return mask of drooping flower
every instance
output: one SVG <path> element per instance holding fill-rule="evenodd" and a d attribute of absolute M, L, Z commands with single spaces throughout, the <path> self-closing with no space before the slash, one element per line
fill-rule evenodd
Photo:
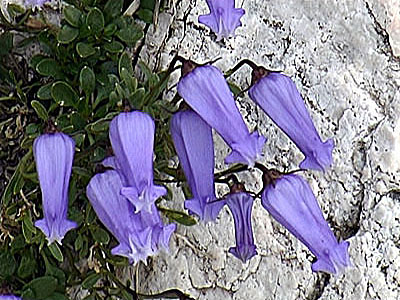
<path fill-rule="evenodd" d="M 199 22 L 209 27 L 217 36 L 217 41 L 224 37 L 227 38 L 232 35 L 234 35 L 236 28 L 242 25 L 240 19 L 245 13 L 244 9 L 240 8 L 235 8 L 235 0 L 206 0 L 210 13 L 206 15 L 202 15 L 198 17 Z"/>
<path fill-rule="evenodd" d="M 230 247 L 229 252 L 244 262 L 244 263 L 255 255 L 257 254 L 256 247 L 254 243 L 253 233 L 252 229 L 251 218 L 252 208 L 254 200 L 248 193 L 244 192 L 232 192 L 226 197 L 226 202 L 228 206 L 231 211 L 234 221 L 235 225 L 235 229 L 236 247 Z"/>
<path fill-rule="evenodd" d="M 87 196 L 100 220 L 116 238 L 120 244 L 116 247 L 112 249 L 112 254 L 127 257 L 131 263 L 135 263 L 139 261 L 145 262 L 147 257 L 156 254 L 162 247 L 168 249 L 169 240 L 176 227 L 175 224 L 164 225 L 161 219 L 158 211 L 154 204 L 151 206 L 152 212 L 142 211 L 135 213 L 133 205 L 123 196 L 119 193 L 122 187 L 122 181 L 120 176 L 115 170 L 109 170 L 104 173 L 98 174 L 93 177 L 87 187 Z"/>
<path fill-rule="evenodd" d="M 265 188 L 262 195 L 262 204 L 276 220 L 285 227 L 297 238 L 317 257 L 317 261 L 312 264 L 312 271 L 322 271 L 336 275 L 342 272 L 344 268 L 351 265 L 348 250 L 349 242 L 345 241 L 338 243 L 334 235 L 324 217 L 316 199 L 308 183 L 300 176 L 293 174 L 283 175 Z"/>
<path fill-rule="evenodd" d="M 306 108 L 304 102 L 293 81 L 288 77 L 282 74 L 273 72 L 264 72 L 267 74 L 261 78 L 250 88 L 249 93 L 251 99 L 256 102 L 275 123 L 279 127 L 283 130 L 302 152 L 306 158 L 300 163 L 300 168 L 309 169 L 323 170 L 329 167 L 332 163 L 332 152 L 334 145 L 332 138 L 323 143 Z"/>
<path fill-rule="evenodd" d="M 214 221 L 217 217 L 219 212 L 224 205 L 226 201 L 216 201 L 214 182 L 214 147 L 211 127 L 194 112 L 190 110 L 178 112 L 172 117 L 171 124 L 171 135 L 182 167 L 189 186 L 192 192 L 193 198 L 185 201 L 185 208 L 198 215 L 202 221 Z"/>
<path fill-rule="evenodd" d="M 124 185 L 120 192 L 131 201 L 135 208 L 137 213 L 143 209 L 149 212 L 152 211 L 152 204 L 160 197 L 166 194 L 166 189 L 161 186 L 154 185 L 153 178 L 153 150 L 155 126 L 153 120 L 148 114 L 138 111 L 121 113 L 111 121 L 109 135 L 115 157 L 117 168 L 124 178 Z"/>
<path fill-rule="evenodd" d="M 68 231 L 77 227 L 76 223 L 67 219 L 68 199 L 68 190 L 74 154 L 75 143 L 72 138 L 62 133 L 50 133 L 42 135 L 35 139 L 33 146 L 33 151 L 41 189 L 42 193 L 42 198 L 44 218 L 35 222 L 35 226 L 41 229 L 46 236 L 49 243 L 56 241 L 60 243 L 63 238 Z"/>
<path fill-rule="evenodd" d="M 177 88 L 179 93 L 193 110 L 200 115 L 202 119 L 206 122 L 219 133 L 228 145 L 232 148 L 232 152 L 225 159 L 225 163 L 243 163 L 252 166 L 261 155 L 266 139 L 256 131 L 250 134 L 235 103 L 233 96 L 223 75 L 216 67 L 209 65 L 197 67 L 185 75 L 180 81 Z M 186 68 L 185 63 L 183 68 Z"/>

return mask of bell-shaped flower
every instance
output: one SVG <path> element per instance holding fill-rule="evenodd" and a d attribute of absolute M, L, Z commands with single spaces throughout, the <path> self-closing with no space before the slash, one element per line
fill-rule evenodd
<path fill-rule="evenodd" d="M 218 132 L 225 141 L 232 149 L 230 155 L 225 158 L 225 163 L 241 163 L 253 166 L 255 162 L 261 155 L 266 139 L 256 131 L 250 134 L 236 105 L 233 96 L 223 75 L 216 67 L 209 65 L 196 67 L 185 75 L 178 83 L 178 91 L 181 96 L 195 112 L 199 114 L 202 119 Z"/>
<path fill-rule="evenodd" d="M 111 121 L 109 134 L 117 165 L 116 169 L 122 174 L 124 185 L 121 190 L 121 194 L 128 198 L 135 207 L 136 213 L 143 209 L 150 212 L 153 203 L 160 197 L 166 194 L 166 189 L 161 186 L 154 185 L 153 178 L 153 150 L 155 127 L 154 122 L 148 114 L 138 111 L 121 113 Z"/>
<path fill-rule="evenodd" d="M 229 252 L 244 262 L 244 263 L 255 255 L 257 254 L 256 247 L 254 243 L 253 233 L 251 221 L 252 208 L 254 200 L 248 193 L 244 192 L 234 192 L 227 195 L 226 202 L 231 212 L 234 220 L 235 226 L 236 247 L 230 247 Z"/>
<path fill-rule="evenodd" d="M 206 0 L 210 13 L 206 15 L 202 15 L 198 17 L 199 22 L 209 27 L 217 36 L 217 41 L 224 37 L 224 38 L 228 38 L 229 36 L 234 35 L 236 28 L 242 25 L 240 19 L 245 13 L 244 9 L 240 8 L 235 8 L 235 0 Z"/>
<path fill-rule="evenodd" d="M 99 219 L 114 236 L 120 244 L 112 249 L 112 254 L 127 257 L 131 263 L 141 261 L 145 262 L 146 258 L 156 252 L 152 247 L 152 228 L 142 225 L 141 220 L 140 213 L 134 213 L 134 207 L 125 197 L 120 194 L 122 186 L 122 182 L 118 173 L 112 169 L 108 171 L 95 175 L 90 181 L 87 187 L 87 196 Z"/>
<path fill-rule="evenodd" d="M 322 271 L 336 275 L 342 272 L 345 267 L 351 266 L 348 250 L 349 243 L 345 241 L 338 243 L 337 240 L 323 216 L 322 212 L 314 195 L 306 180 L 299 176 L 294 174 L 283 175 L 265 188 L 262 194 L 262 204 L 275 219 L 285 227 L 297 238 L 317 257 L 317 261 L 312 264 L 312 271 Z"/>
<path fill-rule="evenodd" d="M 214 182 L 214 147 L 211 127 L 194 112 L 190 110 L 176 112 L 172 118 L 170 127 L 172 137 L 179 160 L 192 193 L 193 198 L 185 201 L 185 208 L 199 216 L 202 221 L 214 221 L 217 217 L 221 209 L 224 205 L 226 201 L 216 201 Z"/>
<path fill-rule="evenodd" d="M 68 231 L 77 227 L 76 223 L 67 219 L 69 182 L 70 178 L 75 148 L 75 143 L 73 139 L 62 133 L 48 133 L 42 135 L 35 139 L 33 146 L 33 151 L 42 194 L 42 201 L 44 218 L 35 222 L 35 226 L 41 229 L 46 236 L 49 244 L 55 241 L 60 242 Z"/>
<path fill-rule="evenodd" d="M 324 170 L 332 164 L 332 152 L 334 145 L 333 139 L 329 139 L 325 142 L 322 142 L 320 137 L 307 110 L 303 99 L 298 91 L 294 82 L 288 77 L 282 74 L 273 72 L 267 73 L 268 74 L 261 78 L 250 88 L 249 92 L 250 98 L 258 104 L 270 118 L 274 121 L 276 125 L 282 129 L 304 154 L 306 158 L 300 163 L 300 168 L 307 169 Z"/>

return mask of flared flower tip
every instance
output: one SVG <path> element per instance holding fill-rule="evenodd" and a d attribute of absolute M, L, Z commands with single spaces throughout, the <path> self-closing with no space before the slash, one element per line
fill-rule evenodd
<path fill-rule="evenodd" d="M 206 223 L 207 222 L 215 221 L 224 205 L 226 204 L 226 200 L 216 200 L 214 196 L 207 199 L 213 199 L 211 201 L 196 198 L 185 200 L 184 204 L 185 208 L 189 210 L 190 212 L 195 214 L 199 216 L 200 220 Z"/>
<path fill-rule="evenodd" d="M 242 25 L 240 19 L 245 13 L 244 9 L 234 7 L 234 0 L 207 0 L 207 3 L 210 10 L 210 14 L 204 15 L 199 16 L 198 21 L 203 24 L 210 28 L 217 36 L 217 40 L 220 40 L 222 38 L 227 38 L 231 36 L 234 36 L 236 28 Z"/>
<path fill-rule="evenodd" d="M 243 244 L 235 247 L 231 247 L 229 250 L 229 254 L 230 253 L 239 259 L 244 263 L 245 263 L 257 254 L 256 247 L 253 243 L 253 245 L 247 245 Z"/>
<path fill-rule="evenodd" d="M 128 243 L 121 243 L 117 246 L 112 249 L 111 252 L 114 255 L 118 255 L 123 256 L 128 258 L 130 264 L 135 264 L 140 261 L 146 264 L 146 258 L 155 254 L 155 252 L 152 247 L 152 232 L 151 228 L 147 228 L 142 231 L 130 234 L 128 238 Z"/>
<path fill-rule="evenodd" d="M 324 171 L 332 165 L 333 158 L 332 157 L 332 152 L 334 147 L 334 143 L 333 139 L 328 139 L 326 142 L 322 143 L 318 140 L 314 145 L 314 147 L 310 154 L 305 154 L 306 158 L 300 163 L 299 167 L 303 169 L 311 169 L 315 170 Z"/>
<path fill-rule="evenodd" d="M 331 249 L 326 249 L 323 254 L 320 254 L 316 262 L 312 263 L 312 271 L 315 272 L 321 271 L 323 272 L 330 273 L 337 276 L 343 273 L 346 268 L 353 266 L 350 260 L 348 251 L 349 243 L 348 241 L 344 241 L 339 243 Z"/>
<path fill-rule="evenodd" d="M 237 143 L 230 144 L 232 151 L 225 159 L 225 164 L 238 163 L 242 163 L 253 167 L 256 161 L 261 158 L 264 144 L 266 143 L 267 139 L 256 131 L 252 132 L 254 133 L 248 135 L 247 139 L 243 139 L 243 140 Z"/>

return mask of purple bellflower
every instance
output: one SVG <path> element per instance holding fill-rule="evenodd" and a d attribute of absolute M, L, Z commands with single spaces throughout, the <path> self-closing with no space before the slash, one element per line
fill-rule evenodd
<path fill-rule="evenodd" d="M 190 110 L 178 112 L 172 117 L 171 124 L 171 133 L 177 154 L 193 196 L 193 198 L 185 201 L 185 208 L 199 216 L 202 221 L 215 221 L 221 209 L 224 205 L 226 201 L 216 201 L 214 182 L 214 147 L 211 127 L 194 112 Z"/>
<path fill-rule="evenodd" d="M 282 129 L 297 146 L 306 157 L 300 164 L 300 168 L 307 169 L 324 170 L 332 164 L 332 152 L 334 145 L 332 138 L 323 143 L 306 108 L 304 102 L 293 81 L 288 77 L 282 74 L 273 72 L 270 73 L 265 70 L 266 75 L 261 78 L 253 85 L 249 91 L 250 98 L 258 104 L 270 118 L 274 121 L 276 125 Z"/>
<path fill-rule="evenodd" d="M 236 247 L 230 247 L 229 252 L 244 262 L 250 259 L 257 254 L 256 247 L 254 243 L 253 233 L 252 229 L 251 218 L 252 208 L 254 200 L 250 195 L 243 191 L 236 191 L 229 194 L 226 199 L 226 203 L 231 211 L 234 221 L 235 225 L 235 229 Z"/>
<path fill-rule="evenodd" d="M 210 13 L 206 15 L 202 15 L 198 17 L 199 22 L 209 27 L 217 36 L 217 41 L 224 37 L 227 38 L 232 35 L 234 35 L 236 28 L 242 25 L 240 19 L 246 12 L 241 8 L 234 8 L 235 0 L 206 0 Z"/>
<path fill-rule="evenodd" d="M 228 145 L 232 148 L 232 152 L 225 159 L 225 163 L 242 163 L 253 166 L 255 162 L 261 155 L 266 139 L 256 131 L 250 134 L 235 103 L 233 96 L 223 75 L 216 67 L 209 65 L 196 67 L 185 75 L 180 81 L 177 88 L 179 93 L 193 110 L 200 115 L 202 119 L 206 122 L 219 133 Z M 185 62 L 184 69 L 192 62 Z"/>
<path fill-rule="evenodd" d="M 120 193 L 122 186 L 122 182 L 120 177 L 116 171 L 111 170 L 100 174 L 95 175 L 90 181 L 87 187 L 87 196 L 99 219 L 115 237 L 120 244 L 116 247 L 112 249 L 112 254 L 127 257 L 131 263 L 141 261 L 145 262 L 146 258 L 151 255 L 155 254 L 152 244 L 152 231 L 150 227 L 143 227 L 138 213 L 134 213 L 134 206 L 124 197 Z"/>
<path fill-rule="evenodd" d="M 46 236 L 49 244 L 55 241 L 60 243 L 66 233 L 70 230 L 77 227 L 76 223 L 67 219 L 68 199 L 68 191 L 74 153 L 75 143 L 73 139 L 62 133 L 50 133 L 42 135 L 35 139 L 33 146 L 33 151 L 41 189 L 42 193 L 42 198 L 44 218 L 35 222 L 35 226 L 41 229 Z"/>
<path fill-rule="evenodd" d="M 137 213 L 143 209 L 149 212 L 152 212 L 152 204 L 160 197 L 166 194 L 166 189 L 161 186 L 154 185 L 153 178 L 153 150 L 155 126 L 153 120 L 148 114 L 138 111 L 121 113 L 112 120 L 110 124 L 110 131 L 109 135 L 115 156 L 116 168 L 122 175 L 124 185 L 121 190 L 121 194 L 128 198 L 135 207 Z"/>
<path fill-rule="evenodd" d="M 8 294 L 4 295 L 0 295 L 0 300 L 22 300 L 22 298 L 11 294 Z"/>
<path fill-rule="evenodd" d="M 338 243 L 328 224 L 324 218 L 322 212 L 312 191 L 306 180 L 299 176 L 294 174 L 277 176 L 274 181 L 265 188 L 262 194 L 262 204 L 275 219 L 285 227 L 297 238 L 317 257 L 317 261 L 312 264 L 312 269 L 314 272 L 321 271 L 337 275 L 343 271 L 346 267 L 351 266 L 348 250 L 349 242 L 345 241 Z"/>

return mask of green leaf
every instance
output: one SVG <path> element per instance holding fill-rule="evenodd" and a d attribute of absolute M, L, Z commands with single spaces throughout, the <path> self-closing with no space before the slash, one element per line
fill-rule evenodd
<path fill-rule="evenodd" d="M 102 244 L 108 244 L 110 239 L 109 234 L 104 229 L 97 227 L 93 227 L 95 228 L 91 229 L 92 237 L 93 235 L 94 240 Z"/>
<path fill-rule="evenodd" d="M 44 59 L 42 59 L 36 66 L 36 70 L 40 75 L 47 76 L 51 76 L 55 78 L 58 78 L 60 73 L 61 73 L 61 69 L 57 62 L 54 59 L 48 58 Z"/>
<path fill-rule="evenodd" d="M 117 41 L 111 41 L 113 42 L 104 44 L 104 49 L 111 53 L 118 53 L 123 51 L 124 49 L 124 45 L 121 43 Z"/>
<path fill-rule="evenodd" d="M 0 46 L 1 44 L 0 51 L 0 56 L 3 56 L 9 54 L 13 46 L 13 39 L 14 35 L 11 32 L 7 31 L 0 35 Z"/>
<path fill-rule="evenodd" d="M 90 44 L 84 43 L 85 42 L 80 42 L 76 44 L 76 50 L 80 57 L 85 58 L 90 56 L 96 53 L 96 49 Z"/>
<path fill-rule="evenodd" d="M 140 19 L 146 23 L 148 24 L 152 24 L 153 20 L 153 11 L 149 9 L 139 9 L 136 14 L 138 15 L 139 19 Z"/>
<path fill-rule="evenodd" d="M 79 99 L 78 95 L 70 85 L 63 81 L 59 81 L 55 83 L 54 83 L 51 90 L 51 94 L 53 98 L 58 104 L 66 106 L 75 106 L 77 103 Z"/>
<path fill-rule="evenodd" d="M 101 277 L 101 275 L 96 273 L 93 273 L 86 277 L 84 281 L 82 283 L 82 287 L 85 289 L 89 289 L 93 287 Z"/>
<path fill-rule="evenodd" d="M 74 111 L 71 115 L 70 120 L 71 118 L 71 123 L 73 126 L 75 130 L 80 130 L 84 128 L 86 124 L 85 118 L 84 120 L 79 113 L 75 112 Z"/>
<path fill-rule="evenodd" d="M 35 100 L 34 100 L 30 102 L 32 103 L 31 104 L 37 114 L 40 118 L 46 122 L 48 119 L 48 114 L 46 109 L 39 101 Z"/>
<path fill-rule="evenodd" d="M 229 87 L 235 98 L 237 96 L 241 93 L 241 89 L 235 84 L 231 82 L 228 82 Z"/>
<path fill-rule="evenodd" d="M 129 46 L 135 46 L 136 42 L 140 40 L 143 36 L 144 35 L 142 29 L 138 26 L 134 24 L 133 24 L 123 28 L 122 28 L 118 31 L 117 31 L 116 35 L 120 40 L 124 42 Z"/>
<path fill-rule="evenodd" d="M 114 23 L 110 23 L 112 24 L 108 24 L 105 28 L 104 31 L 104 35 L 110 37 L 115 33 L 118 28 Z"/>
<path fill-rule="evenodd" d="M 105 22 L 103 13 L 99 9 L 95 7 L 96 8 L 91 9 L 88 14 L 86 19 L 86 23 L 88 26 L 91 32 L 92 32 L 97 35 L 98 34 L 103 30 Z"/>
<path fill-rule="evenodd" d="M 119 59 L 118 66 L 119 74 L 123 73 L 122 72 L 122 68 L 125 68 L 132 77 L 133 73 L 133 70 L 131 58 L 127 52 L 123 52 L 120 57 Z"/>
<path fill-rule="evenodd" d="M 86 127 L 87 130 L 94 133 L 103 132 L 108 130 L 110 121 L 109 119 L 103 118 L 104 119 L 100 119 L 95 122 L 90 124 L 87 126 Z"/>
<path fill-rule="evenodd" d="M 68 6 L 65 7 L 63 11 L 65 20 L 72 26 L 75 27 L 79 27 L 80 23 L 80 19 L 82 15 L 81 11 L 73 6 L 68 5 Z"/>
<path fill-rule="evenodd" d="M 60 286 L 65 287 L 66 279 L 65 273 L 60 269 L 54 266 L 49 262 L 48 258 L 44 255 L 43 256 L 44 261 L 45 259 L 46 270 L 45 275 L 47 276 L 51 276 L 57 279 L 59 287 Z"/>
<path fill-rule="evenodd" d="M 37 97 L 41 100 L 48 100 L 52 98 L 51 95 L 51 89 L 52 83 L 50 83 L 45 85 L 41 87 L 40 87 L 37 93 Z"/>
<path fill-rule="evenodd" d="M 79 77 L 80 83 L 80 85 L 83 91 L 85 92 L 86 96 L 88 96 L 92 94 L 95 88 L 95 74 L 91 68 L 86 66 L 84 67 L 83 67 L 80 73 L 80 79 Z"/>
<path fill-rule="evenodd" d="M 36 261 L 30 254 L 28 255 L 27 256 L 26 254 L 22 256 L 21 262 L 18 268 L 18 270 L 17 272 L 18 276 L 24 279 L 29 277 L 33 275 L 35 271 L 37 266 Z"/>
<path fill-rule="evenodd" d="M 183 212 L 172 210 L 171 210 L 164 208 L 159 208 L 159 210 L 165 214 L 167 218 L 173 221 L 175 221 L 183 225 L 188 226 L 192 226 L 196 224 L 197 223 L 195 219 L 192 217 Z"/>
<path fill-rule="evenodd" d="M 51 253 L 56 260 L 60 262 L 63 262 L 64 258 L 63 259 L 63 255 L 57 243 L 54 242 L 48 246 L 49 249 Z"/>
<path fill-rule="evenodd" d="M 24 290 L 22 297 L 24 299 L 33 299 L 30 297 L 26 297 L 25 292 L 26 291 L 30 291 L 35 299 L 40 300 L 44 299 L 52 295 L 56 289 L 57 287 L 57 281 L 54 277 L 50 276 L 45 276 L 34 279 L 23 287 L 23 292 Z"/>
<path fill-rule="evenodd" d="M 67 44 L 72 42 L 72 41 L 76 39 L 79 34 L 79 29 L 72 27 L 68 25 L 64 25 L 58 33 L 57 38 L 58 42 L 63 44 Z"/>
<path fill-rule="evenodd" d="M 0 275 L 3 277 L 7 277 L 13 275 L 16 269 L 17 262 L 16 261 L 14 257 L 10 252 L 6 251 L 0 254 Z"/>
<path fill-rule="evenodd" d="M 107 21 L 108 22 L 115 18 L 115 17 L 119 16 L 122 10 L 124 1 L 122 0 L 108 0 L 104 7 L 103 11 L 105 12 Z"/>

